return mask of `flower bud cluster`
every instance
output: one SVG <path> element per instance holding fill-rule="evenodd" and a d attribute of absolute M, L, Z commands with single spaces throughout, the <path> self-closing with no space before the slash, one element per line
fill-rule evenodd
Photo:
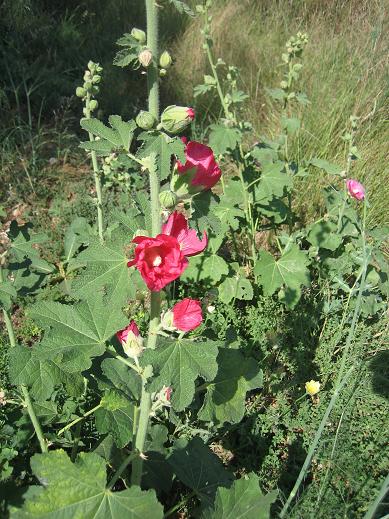
<path fill-rule="evenodd" d="M 301 57 L 302 52 L 308 42 L 308 37 L 306 33 L 297 32 L 296 36 L 292 36 L 286 43 L 287 54 L 292 58 L 297 57 Z"/>
<path fill-rule="evenodd" d="M 83 113 L 85 117 L 90 117 L 91 112 L 95 111 L 98 107 L 98 101 L 92 97 L 96 96 L 99 92 L 99 85 L 102 79 L 101 75 L 103 68 L 97 63 L 92 62 L 94 61 L 89 61 L 88 65 L 83 77 L 84 82 L 82 86 L 78 86 L 76 89 L 76 96 L 80 98 L 85 102 L 85 106 L 83 109 Z"/>

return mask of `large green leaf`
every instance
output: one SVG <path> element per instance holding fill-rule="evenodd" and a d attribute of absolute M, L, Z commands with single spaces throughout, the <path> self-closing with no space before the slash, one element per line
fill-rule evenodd
<path fill-rule="evenodd" d="M 31 396 L 37 400 L 44 400 L 49 398 L 56 386 L 64 385 L 69 395 L 76 396 L 80 396 L 84 389 L 84 383 L 82 375 L 78 372 L 70 373 L 63 369 L 62 358 L 62 354 L 51 360 L 44 360 L 40 359 L 35 347 L 29 348 L 21 346 L 16 346 L 9 351 L 9 373 L 11 382 L 16 385 L 24 384 L 29 387 Z"/>
<path fill-rule="evenodd" d="M 213 380 L 217 372 L 217 364 L 216 360 L 218 349 L 218 343 L 210 341 L 204 342 L 195 342 L 188 340 L 178 340 L 162 339 L 156 350 L 146 350 L 142 357 L 142 363 L 145 365 L 152 364 L 155 375 L 151 384 L 151 391 L 159 391 L 164 385 L 172 387 L 173 391 L 171 399 L 171 403 L 174 409 L 178 411 L 182 410 L 190 404 L 193 398 L 195 390 L 195 380 L 200 376 L 206 380 Z"/>
<path fill-rule="evenodd" d="M 163 509 L 156 499 L 155 492 L 151 490 L 144 492 L 138 487 L 132 487 L 123 491 L 116 492 L 106 489 L 106 465 L 104 460 L 95 453 L 81 453 L 74 464 L 62 449 L 43 454 L 35 454 L 31 460 L 31 466 L 34 473 L 46 488 L 35 488 L 33 493 L 29 495 L 21 509 L 12 509 L 11 514 L 11 519 L 110 519 L 162 519 Z"/>
<path fill-rule="evenodd" d="M 88 118 L 81 119 L 80 123 L 82 128 L 90 133 L 95 137 L 98 137 L 99 140 L 82 142 L 80 146 L 85 149 L 90 150 L 94 150 L 104 155 L 114 152 L 129 151 L 135 129 L 136 129 L 136 123 L 132 120 L 127 122 L 123 121 L 119 115 L 111 115 L 109 121 L 111 129 L 99 120 L 94 118 L 86 119 Z"/>
<path fill-rule="evenodd" d="M 169 177 L 171 170 L 171 161 L 172 157 L 177 157 L 181 162 L 185 162 L 184 144 L 179 137 L 171 137 L 162 132 L 153 131 L 151 132 L 145 132 L 141 133 L 138 139 L 143 141 L 144 143 L 138 155 L 141 158 L 145 158 L 151 155 L 155 155 L 157 159 L 158 169 L 161 181 Z"/>
<path fill-rule="evenodd" d="M 261 387 L 263 378 L 257 363 L 254 359 L 245 358 L 239 350 L 233 349 L 219 349 L 218 360 L 218 372 L 216 377 L 212 382 L 207 385 L 207 390 L 202 408 L 199 413 L 199 419 L 206 421 L 210 421 L 221 424 L 226 422 L 237 423 L 241 421 L 243 417 L 245 409 L 245 399 L 247 391 Z"/>
<path fill-rule="evenodd" d="M 218 287 L 219 299 L 227 305 L 231 300 L 235 299 L 244 300 L 252 300 L 254 294 L 252 285 L 249 279 L 244 276 L 243 269 L 240 269 L 238 264 L 231 264 L 232 267 L 236 266 L 234 274 L 226 278 Z"/>
<path fill-rule="evenodd" d="M 193 197 L 191 201 L 191 223 L 193 222 L 199 233 L 203 233 L 204 230 L 208 232 L 213 232 L 213 234 L 218 235 L 221 230 L 221 223 L 219 219 L 215 214 L 215 210 L 218 206 L 218 198 L 209 190 L 208 190 Z"/>
<path fill-rule="evenodd" d="M 176 476 L 180 481 L 193 490 L 205 506 L 210 506 L 213 502 L 216 491 L 218 487 L 229 487 L 233 480 L 233 475 L 227 472 L 219 458 L 208 448 L 200 438 L 195 437 L 184 447 L 179 447 L 174 449 L 172 454 L 168 459 L 169 464 L 171 465 Z"/>
<path fill-rule="evenodd" d="M 210 254 L 207 253 L 190 258 L 188 266 L 181 277 L 182 280 L 186 282 L 191 281 L 197 282 L 202 281 L 218 283 L 223 275 L 228 275 L 228 265 L 222 257 L 216 254 Z"/>
<path fill-rule="evenodd" d="M 274 197 L 283 197 L 286 189 L 292 187 L 292 178 L 284 170 L 284 162 L 278 161 L 272 164 L 264 164 L 259 182 L 255 186 L 255 196 L 256 202 L 264 203 L 264 201 L 270 200 Z"/>
<path fill-rule="evenodd" d="M 132 438 L 132 431 L 134 412 L 134 407 L 130 401 L 120 392 L 113 390 L 109 390 L 103 397 L 101 401 L 102 407 L 95 412 L 95 421 L 97 430 L 102 434 L 110 434 L 119 448 L 122 448 L 128 444 Z"/>
<path fill-rule="evenodd" d="M 255 274 L 259 277 L 260 282 L 266 295 L 271 295 L 278 289 L 282 287 L 284 290 L 284 300 L 287 306 L 291 308 L 297 303 L 301 295 L 301 285 L 307 286 L 310 281 L 310 277 L 308 268 L 309 260 L 306 254 L 299 249 L 297 245 L 293 244 L 283 253 L 279 259 L 275 259 L 273 255 L 266 251 L 261 251 L 257 262 L 254 269 Z"/>
<path fill-rule="evenodd" d="M 32 306 L 29 311 L 29 315 L 42 327 L 47 330 L 40 344 L 34 348 L 41 359 L 55 360 L 62 356 L 61 364 L 64 370 L 73 373 L 85 370 L 90 367 L 92 358 L 101 355 L 105 350 L 105 343 L 119 330 L 129 323 L 121 311 L 121 302 L 116 302 L 114 293 L 109 297 L 105 297 L 101 290 L 95 293 L 94 301 L 90 299 L 74 305 L 66 305 L 56 302 L 40 302 Z"/>
<path fill-rule="evenodd" d="M 236 128 L 231 128 L 224 126 L 214 124 L 210 126 L 209 143 L 210 146 L 216 155 L 224 154 L 228 151 L 233 152 L 242 139 L 242 134 L 240 130 Z"/>
<path fill-rule="evenodd" d="M 77 256 L 77 264 L 83 264 L 85 268 L 74 282 L 72 286 L 72 290 L 74 295 L 81 298 L 92 297 L 104 287 L 111 295 L 112 299 L 116 301 L 119 305 L 123 304 L 129 299 L 135 296 L 137 274 L 134 269 L 129 269 L 127 265 L 130 255 L 129 250 L 131 241 L 133 236 L 117 228 L 112 234 L 111 238 L 106 240 L 103 246 L 96 238 L 87 249 Z"/>
<path fill-rule="evenodd" d="M 219 488 L 217 491 L 214 505 L 212 509 L 206 509 L 201 516 L 201 519 L 270 519 L 270 508 L 277 496 L 276 490 L 265 495 L 263 495 L 259 487 L 259 479 L 255 474 L 251 474 L 234 482 L 231 488 Z"/>
<path fill-rule="evenodd" d="M 337 233 L 337 226 L 334 222 L 328 221 L 320 221 L 311 226 L 307 239 L 312 245 L 319 248 L 326 249 L 331 251 L 335 251 L 339 246 L 342 242 L 342 236 Z"/>
<path fill-rule="evenodd" d="M 112 358 L 105 358 L 101 364 L 101 374 L 96 374 L 99 386 L 102 389 L 114 389 L 118 390 L 129 399 L 133 400 L 140 398 L 141 386 L 141 378 L 135 371 L 118 359 Z"/>
<path fill-rule="evenodd" d="M 17 295 L 16 291 L 14 287 L 10 281 L 3 281 L 5 282 L 0 282 L 0 304 L 4 309 L 9 310 L 11 306 L 12 302 L 12 301 Z"/>

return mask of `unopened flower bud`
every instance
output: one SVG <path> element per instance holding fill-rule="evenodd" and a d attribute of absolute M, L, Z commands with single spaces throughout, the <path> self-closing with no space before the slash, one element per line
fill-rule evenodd
<path fill-rule="evenodd" d="M 159 62 L 160 66 L 161 67 L 166 69 L 170 67 L 172 63 L 172 59 L 171 56 L 168 51 L 165 51 L 161 54 Z"/>
<path fill-rule="evenodd" d="M 152 61 L 153 56 L 150 50 L 146 48 L 139 53 L 138 59 L 142 66 L 146 68 L 149 66 Z"/>
<path fill-rule="evenodd" d="M 96 76 L 95 74 L 92 78 L 92 83 L 96 84 L 100 83 L 101 79 L 101 76 L 96 74 Z"/>
<path fill-rule="evenodd" d="M 91 59 L 88 63 L 87 68 L 88 66 L 89 71 L 91 71 L 91 72 L 95 70 L 96 66 L 96 65 Z"/>
<path fill-rule="evenodd" d="M 86 93 L 87 93 L 85 88 L 84 90 L 84 88 L 79 86 L 79 87 L 76 88 L 76 96 L 80 98 L 81 98 L 85 97 Z"/>
<path fill-rule="evenodd" d="M 152 129 L 155 125 L 157 121 L 153 114 L 147 111 L 140 111 L 136 118 L 136 123 L 140 129 L 148 130 Z"/>
<path fill-rule="evenodd" d="M 146 41 L 146 33 L 142 30 L 137 28 L 133 28 L 131 31 L 131 36 L 136 39 L 139 43 L 144 44 Z"/>
<path fill-rule="evenodd" d="M 93 86 L 91 82 L 92 81 L 85 81 L 83 85 L 83 88 L 87 90 L 87 91 L 91 91 Z"/>
<path fill-rule="evenodd" d="M 86 81 L 90 80 L 92 76 L 90 71 L 85 71 L 83 78 L 85 82 Z"/>
<path fill-rule="evenodd" d="M 160 78 L 161 77 L 165 77 L 167 73 L 167 70 L 165 68 L 161 68 L 159 71 Z"/>
<path fill-rule="evenodd" d="M 286 89 L 288 87 L 288 83 L 286 81 L 282 81 L 280 82 L 280 86 L 282 89 Z"/>
<path fill-rule="evenodd" d="M 124 351 L 127 356 L 136 360 L 137 360 L 144 350 L 143 345 L 143 338 L 140 336 L 138 328 L 135 321 L 131 321 L 131 323 L 125 328 L 116 333 L 118 339 L 122 345 Z"/>
<path fill-rule="evenodd" d="M 163 208 L 170 209 L 174 208 L 176 206 L 178 199 L 177 195 L 172 191 L 168 190 L 167 190 L 160 192 L 159 197 L 160 202 Z"/>
<path fill-rule="evenodd" d="M 93 99 L 89 102 L 89 109 L 92 111 L 96 110 L 98 108 L 98 104 L 97 100 Z"/>
<path fill-rule="evenodd" d="M 184 130 L 193 120 L 195 116 L 195 112 L 192 108 L 172 105 L 165 109 L 161 116 L 161 127 L 166 131 L 170 133 L 175 134 L 180 132 Z"/>

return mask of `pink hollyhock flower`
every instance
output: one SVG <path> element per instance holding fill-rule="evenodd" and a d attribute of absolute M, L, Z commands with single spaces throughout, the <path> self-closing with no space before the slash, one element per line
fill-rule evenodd
<path fill-rule="evenodd" d="M 203 319 L 201 306 L 200 301 L 188 298 L 186 298 L 176 304 L 172 309 L 173 317 L 173 324 L 176 329 L 187 332 L 193 330 L 198 327 L 201 323 Z"/>
<path fill-rule="evenodd" d="M 166 387 L 165 392 L 166 401 L 169 402 L 170 402 L 172 393 L 173 392 L 171 387 Z"/>
<path fill-rule="evenodd" d="M 184 165 L 179 161 L 177 161 L 177 168 L 179 175 L 184 175 L 186 172 L 190 178 L 190 186 L 199 186 L 201 190 L 206 190 L 212 188 L 219 180 L 221 176 L 221 171 L 215 159 L 212 149 L 205 145 L 195 141 L 191 141 L 186 145 L 185 152 L 186 161 Z"/>
<path fill-rule="evenodd" d="M 132 241 L 137 244 L 135 251 L 135 258 L 127 263 L 129 267 L 135 265 L 149 289 L 153 291 L 159 291 L 169 283 L 173 281 L 179 277 L 188 265 L 187 256 L 191 256 L 199 253 L 203 251 L 207 245 L 207 239 L 205 231 L 202 240 L 199 240 L 195 230 L 188 228 L 188 223 L 185 217 L 176 211 L 170 215 L 167 223 L 163 226 L 162 233 L 153 238 L 142 236 L 137 236 Z"/>
<path fill-rule="evenodd" d="M 135 265 L 139 271 L 148 288 L 152 291 L 159 291 L 169 283 L 173 281 L 179 277 L 188 265 L 188 261 L 182 251 L 178 240 L 174 237 L 163 234 L 159 234 L 156 238 L 152 238 L 143 236 L 137 236 L 132 242 L 137 244 L 135 251 L 135 258 L 127 263 L 129 267 Z"/>
<path fill-rule="evenodd" d="M 365 197 L 365 190 L 363 185 L 356 180 L 352 179 L 347 179 L 346 184 L 349 195 L 356 199 L 362 201 Z"/>
<path fill-rule="evenodd" d="M 132 320 L 129 325 L 125 328 L 117 332 L 116 336 L 123 347 L 123 349 L 127 356 L 136 359 L 139 357 L 143 350 L 143 340 L 140 335 L 139 330 L 134 320 Z"/>
<path fill-rule="evenodd" d="M 207 236 L 205 231 L 204 231 L 202 240 L 198 239 L 196 230 L 188 228 L 188 223 L 184 215 L 175 210 L 169 217 L 167 223 L 162 228 L 162 232 L 163 234 L 175 237 L 179 243 L 182 251 L 185 256 L 192 256 L 200 253 L 207 247 Z"/>

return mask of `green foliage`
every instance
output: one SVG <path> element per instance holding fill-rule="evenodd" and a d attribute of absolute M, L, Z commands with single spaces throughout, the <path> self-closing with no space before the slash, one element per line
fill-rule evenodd
<path fill-rule="evenodd" d="M 152 519 L 162 518 L 163 513 L 162 508 L 156 499 L 154 491 L 151 490 L 144 492 L 137 487 L 114 493 L 106 487 L 106 465 L 103 459 L 93 453 L 82 453 L 74 464 L 72 463 L 66 453 L 61 450 L 44 454 L 34 455 L 31 461 L 32 469 L 39 480 L 44 482 L 46 489 L 39 487 L 31 487 L 22 510 L 13 510 L 11 517 L 23 519 L 38 517 L 58 517 L 58 513 L 65 518 L 82 517 L 86 519 L 92 518 L 117 519 L 124 514 L 130 518 L 135 519 L 146 516 Z"/>
<path fill-rule="evenodd" d="M 230 489 L 219 488 L 216 496 L 214 508 L 211 510 L 206 510 L 202 516 L 205 519 L 233 519 L 237 517 L 248 519 L 267 519 L 270 515 L 270 506 L 275 501 L 277 494 L 273 492 L 266 495 L 262 494 L 259 488 L 257 475 L 251 473 L 246 480 L 245 477 L 239 480 L 235 481 Z"/>

